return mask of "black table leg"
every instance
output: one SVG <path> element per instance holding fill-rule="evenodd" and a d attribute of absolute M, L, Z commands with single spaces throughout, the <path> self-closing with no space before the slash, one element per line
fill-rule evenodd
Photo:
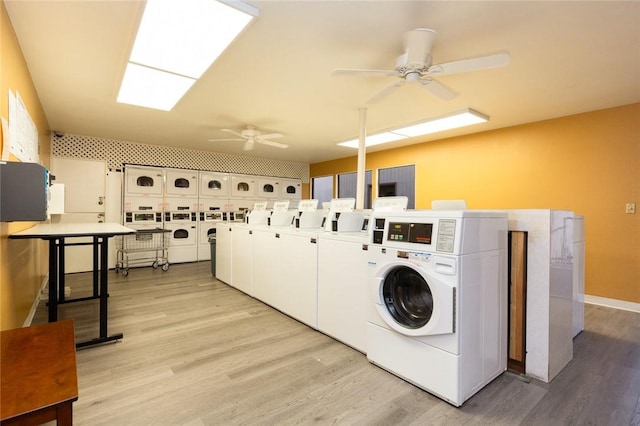
<path fill-rule="evenodd" d="M 99 326 L 100 330 L 98 338 L 76 344 L 76 348 L 80 348 L 109 342 L 119 340 L 123 338 L 123 334 L 119 333 L 109 336 L 108 333 L 108 285 L 107 281 L 108 275 L 108 237 L 94 237 L 94 243 L 95 247 L 94 258 L 99 258 L 99 265 L 94 264 L 94 271 L 99 270 L 99 291 L 100 295 L 99 300 L 100 305 L 99 310 Z M 98 254 L 98 247 L 99 249 L 99 257 Z"/>
<path fill-rule="evenodd" d="M 93 296 L 98 299 L 99 295 L 99 278 L 98 274 L 99 266 L 99 259 L 98 252 L 99 246 L 98 241 L 98 237 L 94 235 L 93 240 L 93 247 L 92 245 L 93 251 Z"/>
<path fill-rule="evenodd" d="M 57 262 L 58 262 L 57 243 L 57 239 L 49 239 L 49 288 L 48 295 L 49 293 L 48 302 L 48 322 L 57 322 L 57 299 L 58 295 L 57 288 L 58 282 L 57 277 L 58 273 Z"/>
<path fill-rule="evenodd" d="M 65 302 L 65 237 L 58 238 L 58 244 L 57 251 L 58 255 L 57 264 L 57 274 L 58 296 L 57 300 L 58 304 Z"/>

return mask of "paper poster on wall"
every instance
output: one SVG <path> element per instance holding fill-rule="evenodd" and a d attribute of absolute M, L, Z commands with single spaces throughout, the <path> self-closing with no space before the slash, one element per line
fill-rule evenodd
<path fill-rule="evenodd" d="M 9 128 L 8 121 L 3 117 L 1 117 L 2 130 L 3 140 L 3 147 L 2 151 L 1 160 L 8 161 L 10 157 L 10 147 L 9 132 Z"/>
<path fill-rule="evenodd" d="M 24 162 L 30 162 L 39 163 L 38 142 L 38 133 L 36 125 L 31 118 L 23 101 L 18 93 L 14 93 L 9 89 L 9 146 L 10 154 L 12 154 L 20 160 Z"/>

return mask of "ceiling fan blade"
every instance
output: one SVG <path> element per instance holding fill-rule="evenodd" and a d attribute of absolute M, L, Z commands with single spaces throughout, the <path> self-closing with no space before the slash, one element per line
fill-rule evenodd
<path fill-rule="evenodd" d="M 418 84 L 425 90 L 436 97 L 445 100 L 450 100 L 456 97 L 457 95 L 455 92 L 445 85 L 434 79 L 430 78 L 422 78 L 417 80 Z"/>
<path fill-rule="evenodd" d="M 390 94 L 405 83 L 405 79 L 401 79 L 387 86 L 366 101 L 366 104 L 371 104 L 376 103 L 382 99 Z"/>
<path fill-rule="evenodd" d="M 266 145 L 279 148 L 288 148 L 289 146 L 285 144 L 268 140 L 266 140 L 261 137 L 260 138 L 256 138 L 256 142 Z"/>
<path fill-rule="evenodd" d="M 229 141 L 243 141 L 246 139 L 242 138 L 243 139 L 236 138 L 232 138 L 234 139 L 208 139 L 209 142 Z"/>
<path fill-rule="evenodd" d="M 350 75 L 363 74 L 383 76 L 396 76 L 398 75 L 397 71 L 393 70 L 385 70 L 363 69 L 335 69 L 332 71 L 332 75 Z"/>
<path fill-rule="evenodd" d="M 280 138 L 284 136 L 283 134 L 277 133 L 273 133 L 269 134 L 261 134 L 259 137 L 264 140 L 265 139 L 271 139 Z"/>
<path fill-rule="evenodd" d="M 502 51 L 502 52 L 490 55 L 465 59 L 434 65 L 429 67 L 428 72 L 429 75 L 448 75 L 487 69 L 502 67 L 508 65 L 510 61 L 510 54 L 506 51 Z"/>
<path fill-rule="evenodd" d="M 227 128 L 219 130 L 234 134 L 235 135 L 243 138 L 242 140 L 244 140 L 244 137 L 242 134 L 235 131 L 231 129 L 225 129 Z"/>
<path fill-rule="evenodd" d="M 254 148 L 254 141 L 250 139 L 247 139 L 243 147 L 243 150 L 248 151 L 253 150 Z"/>

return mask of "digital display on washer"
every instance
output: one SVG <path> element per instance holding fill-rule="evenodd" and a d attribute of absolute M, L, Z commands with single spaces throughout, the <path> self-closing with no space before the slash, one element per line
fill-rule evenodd
<path fill-rule="evenodd" d="M 417 223 L 395 222 L 390 222 L 388 227 L 387 240 L 390 241 L 397 241 L 424 244 L 431 244 L 432 239 L 433 223 Z"/>

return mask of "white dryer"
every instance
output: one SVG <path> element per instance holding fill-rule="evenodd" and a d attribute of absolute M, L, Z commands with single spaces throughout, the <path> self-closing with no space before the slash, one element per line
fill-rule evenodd
<path fill-rule="evenodd" d="M 138 197 L 142 196 L 149 197 L 162 197 L 163 193 L 163 173 L 162 168 L 147 166 L 134 166 L 126 165 L 124 169 L 125 176 L 124 181 L 124 195 L 130 197 Z"/>
<path fill-rule="evenodd" d="M 507 361 L 507 217 L 505 213 L 480 211 L 425 211 L 373 213 L 368 265 L 371 269 L 369 288 L 371 301 L 367 315 L 367 358 L 373 363 L 456 406 L 460 405 L 505 370 Z"/>

